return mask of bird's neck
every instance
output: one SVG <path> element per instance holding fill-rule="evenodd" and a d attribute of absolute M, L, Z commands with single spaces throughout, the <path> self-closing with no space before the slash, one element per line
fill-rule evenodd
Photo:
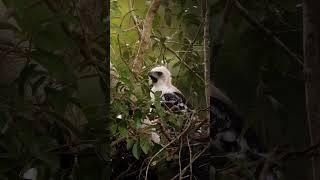
<path fill-rule="evenodd" d="M 174 92 L 176 88 L 174 88 L 174 86 L 170 83 L 172 82 L 166 82 L 168 83 L 164 83 L 158 84 L 154 86 L 153 86 L 151 90 L 154 92 L 156 92 L 161 91 L 163 95 L 165 93 L 170 93 Z"/>

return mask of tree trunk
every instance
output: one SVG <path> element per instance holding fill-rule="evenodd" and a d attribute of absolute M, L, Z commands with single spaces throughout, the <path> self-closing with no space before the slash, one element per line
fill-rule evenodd
<path fill-rule="evenodd" d="M 304 0 L 303 5 L 303 12 L 304 34 L 304 58 L 305 64 L 304 69 L 306 77 L 305 87 L 306 97 L 306 104 L 307 116 L 309 127 L 310 139 L 312 146 L 320 141 L 320 11 L 319 13 L 320 5 L 320 0 Z M 314 180 L 320 180 L 320 158 L 315 156 L 312 160 L 312 171 Z"/>

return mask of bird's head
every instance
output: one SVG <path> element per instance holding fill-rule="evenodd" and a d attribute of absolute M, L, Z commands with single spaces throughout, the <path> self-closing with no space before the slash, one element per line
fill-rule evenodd
<path fill-rule="evenodd" d="M 162 66 L 156 66 L 158 67 L 154 67 L 148 74 L 148 75 L 152 82 L 152 86 L 154 87 L 166 85 L 171 85 L 171 74 L 169 70 L 166 67 Z"/>

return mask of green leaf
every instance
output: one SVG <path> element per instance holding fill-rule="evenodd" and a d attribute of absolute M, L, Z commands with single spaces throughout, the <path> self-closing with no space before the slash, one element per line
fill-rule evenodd
<path fill-rule="evenodd" d="M 160 101 L 161 96 L 161 92 L 159 91 L 155 92 L 154 93 L 155 99 L 156 101 Z"/>
<path fill-rule="evenodd" d="M 133 146 L 132 151 L 134 157 L 139 160 L 141 152 L 140 146 L 139 145 L 137 141 Z"/>
<path fill-rule="evenodd" d="M 61 79 L 71 81 L 75 79 L 75 77 L 73 73 L 69 67 L 62 61 L 62 58 L 54 54 L 47 52 L 39 50 L 31 52 L 31 56 L 33 60 L 34 60 L 47 70 L 58 78 Z"/>
<path fill-rule="evenodd" d="M 112 123 L 114 124 L 111 124 L 110 129 L 112 134 L 115 134 L 117 131 L 118 127 L 116 123 Z"/>
<path fill-rule="evenodd" d="M 159 27 L 161 21 L 161 17 L 158 12 L 154 17 L 154 19 L 152 23 L 152 26 L 155 30 L 156 29 Z"/>
<path fill-rule="evenodd" d="M 148 140 L 148 139 L 141 137 L 140 140 L 140 146 L 142 150 L 146 155 L 150 149 L 151 145 L 151 144 Z"/>
<path fill-rule="evenodd" d="M 128 131 L 126 127 L 119 126 L 118 128 L 119 132 L 122 137 L 128 137 Z"/>
<path fill-rule="evenodd" d="M 131 149 L 132 145 L 133 147 L 134 141 L 133 139 L 127 139 L 127 150 Z"/>
<path fill-rule="evenodd" d="M 142 121 L 143 114 L 140 109 L 137 109 L 135 113 L 135 118 L 134 116 L 135 121 L 136 129 L 140 128 L 141 124 L 141 119 Z"/>

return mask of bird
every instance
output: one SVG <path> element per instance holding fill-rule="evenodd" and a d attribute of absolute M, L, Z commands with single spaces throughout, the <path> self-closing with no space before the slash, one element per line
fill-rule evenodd
<path fill-rule="evenodd" d="M 144 125 L 143 127 L 147 127 L 147 126 L 156 124 L 159 118 L 156 117 L 150 118 L 152 113 L 155 108 L 154 103 L 156 102 L 155 93 L 157 92 L 161 92 L 160 99 L 160 104 L 164 107 L 166 111 L 176 113 L 182 113 L 191 112 L 190 105 L 188 105 L 184 96 L 179 89 L 172 84 L 172 78 L 171 73 L 167 67 L 163 66 L 156 66 L 148 72 L 148 76 L 150 81 L 151 86 L 150 93 L 151 102 L 153 103 L 150 108 L 149 117 L 148 116 L 142 121 Z M 160 135 L 152 128 L 151 137 L 152 141 L 160 145 Z M 155 118 L 157 120 L 151 120 Z"/>
<path fill-rule="evenodd" d="M 172 84 L 172 80 L 171 73 L 165 66 L 156 66 L 149 71 L 148 75 L 151 81 L 152 86 L 150 94 L 151 100 L 153 102 L 155 101 L 155 97 L 154 93 L 157 92 L 161 92 L 160 99 L 161 105 L 165 107 L 165 109 L 174 112 L 190 112 L 191 110 L 189 103 L 188 105 L 184 96 L 179 89 Z"/>
<path fill-rule="evenodd" d="M 215 86 L 211 83 L 209 87 L 210 91 L 210 142 L 211 142 L 210 146 L 212 158 L 211 161 L 213 166 L 218 169 L 223 168 L 230 165 L 230 159 L 236 160 L 243 160 L 249 162 L 266 159 L 269 156 L 254 130 L 251 127 L 244 131 L 245 125 L 245 119 L 231 99 Z M 266 172 L 265 176 L 269 180 L 275 180 L 279 179 L 281 175 L 279 171 L 278 164 L 273 163 Z M 254 172 L 260 174 L 262 170 L 262 167 L 258 167 Z"/>
<path fill-rule="evenodd" d="M 23 180 L 37 180 L 38 170 L 35 168 L 31 168 L 27 170 L 23 175 Z"/>

